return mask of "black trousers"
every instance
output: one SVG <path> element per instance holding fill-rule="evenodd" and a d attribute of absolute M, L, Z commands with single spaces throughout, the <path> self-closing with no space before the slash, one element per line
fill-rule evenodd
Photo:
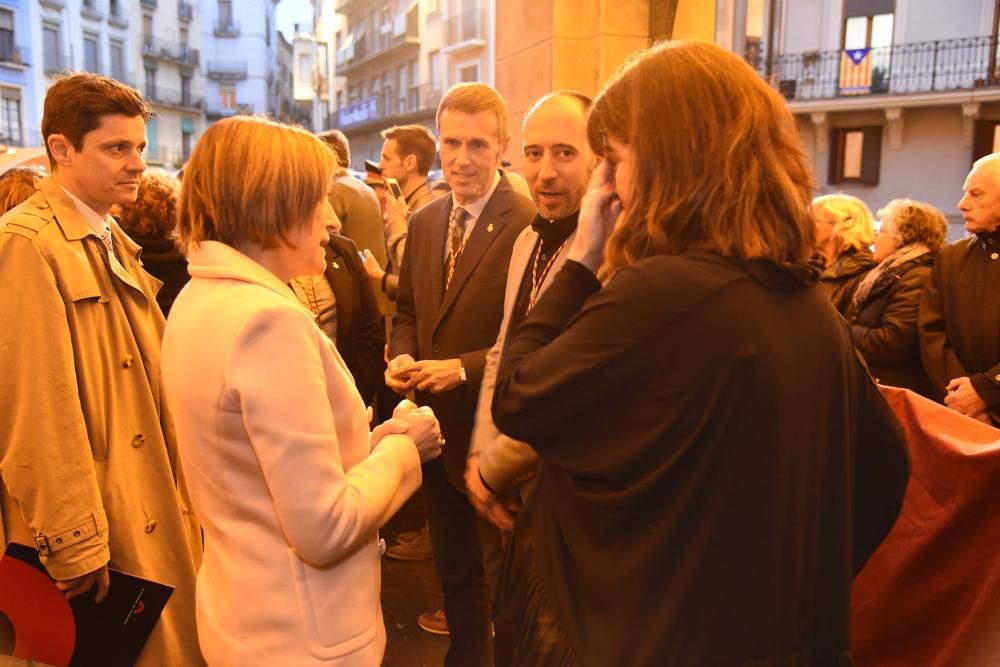
<path fill-rule="evenodd" d="M 448 623 L 451 643 L 444 662 L 446 667 L 489 667 L 493 664 L 492 617 L 491 599 L 501 556 L 499 531 L 479 517 L 465 495 L 451 484 L 439 459 L 423 465 L 423 481 L 422 490 L 427 507 L 434 562 L 444 595 L 444 609 Z"/>

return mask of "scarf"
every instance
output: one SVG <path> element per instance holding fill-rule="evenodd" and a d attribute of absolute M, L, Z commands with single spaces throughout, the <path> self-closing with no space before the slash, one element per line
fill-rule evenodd
<path fill-rule="evenodd" d="M 860 283 L 853 297 L 855 311 L 859 310 L 862 304 L 866 302 L 872 290 L 882 277 L 886 275 L 893 269 L 901 265 L 914 260 L 930 252 L 929 248 L 921 243 L 914 243 L 900 248 L 880 262 L 877 266 L 868 273 Z"/>

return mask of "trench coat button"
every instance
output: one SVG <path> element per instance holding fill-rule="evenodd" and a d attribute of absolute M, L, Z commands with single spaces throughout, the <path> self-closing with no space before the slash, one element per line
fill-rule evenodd
<path fill-rule="evenodd" d="M 994 376 L 994 380 L 999 383 L 1000 383 L 1000 374 L 996 374 L 998 375 Z"/>
<path fill-rule="evenodd" d="M 155 530 L 157 523 L 155 519 L 149 519 L 146 523 L 145 528 L 145 532 L 148 534 L 152 533 Z"/>
<path fill-rule="evenodd" d="M 131 443 L 133 447 L 137 448 L 141 447 L 144 443 L 145 439 L 144 435 L 140 433 L 135 435 L 132 440 Z"/>
<path fill-rule="evenodd" d="M 62 544 L 63 542 L 63 538 L 59 537 L 55 539 L 56 544 Z"/>
<path fill-rule="evenodd" d="M 992 254 L 991 252 L 990 258 L 993 260 L 997 260 L 1000 256 L 997 252 L 993 252 Z"/>
<path fill-rule="evenodd" d="M 432 347 L 433 354 L 434 353 L 440 353 L 441 349 L 440 345 L 436 344 Z"/>
<path fill-rule="evenodd" d="M 122 359 L 122 368 L 128 368 L 132 366 L 134 359 L 131 355 L 127 354 Z"/>

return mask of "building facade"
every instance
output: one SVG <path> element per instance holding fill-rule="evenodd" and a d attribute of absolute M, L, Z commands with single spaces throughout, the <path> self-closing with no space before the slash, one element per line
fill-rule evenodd
<path fill-rule="evenodd" d="M 312 26 L 296 25 L 292 48 L 292 76 L 293 94 L 299 121 L 313 132 L 325 129 L 329 114 L 330 94 L 330 71 L 329 42 L 320 38 L 313 30 Z"/>
<path fill-rule="evenodd" d="M 789 0 L 773 3 L 774 22 L 764 1 L 752 2 L 765 27 L 760 50 L 748 49 L 748 59 L 787 97 L 815 170 L 819 193 L 844 192 L 861 198 L 875 211 L 893 198 L 908 197 L 932 203 L 950 217 L 950 238 L 964 234 L 957 206 L 966 174 L 975 158 L 1000 149 L 1000 72 L 997 33 L 1000 5 L 994 0 L 968 0 L 948 4 L 946 12 L 937 0 Z"/>
<path fill-rule="evenodd" d="M 493 0 L 336 0 L 335 11 L 344 16 L 344 25 L 334 35 L 334 74 L 342 79 L 331 97 L 331 126 L 341 129 L 352 143 L 352 168 L 361 169 L 365 159 L 378 161 L 383 141 L 380 132 L 391 125 L 418 123 L 435 130 L 434 115 L 442 94 L 452 84 L 464 81 L 494 82 L 494 43 L 495 9 Z"/>
<path fill-rule="evenodd" d="M 205 127 L 205 89 L 200 67 L 202 30 L 200 12 L 196 12 L 193 2 L 181 0 L 131 0 L 131 19 L 140 24 L 132 27 L 133 61 L 138 66 L 135 73 L 118 71 L 121 67 L 114 65 L 112 76 L 136 86 L 153 106 L 154 114 L 147 127 L 147 142 L 146 160 L 150 165 L 173 169 L 181 168 L 189 157 L 195 141 Z"/>
<path fill-rule="evenodd" d="M 0 0 L 0 146 L 38 146 L 40 142 L 38 127 L 32 123 L 39 114 L 36 110 L 35 79 L 31 66 L 36 57 L 32 49 L 32 17 L 31 6 L 34 0 Z"/>
<path fill-rule="evenodd" d="M 274 10 L 278 0 L 202 0 L 200 8 L 203 33 L 203 70 L 205 78 L 206 114 L 209 122 L 240 113 L 273 114 L 279 111 L 280 85 L 278 78 L 278 39 L 274 16 Z"/>

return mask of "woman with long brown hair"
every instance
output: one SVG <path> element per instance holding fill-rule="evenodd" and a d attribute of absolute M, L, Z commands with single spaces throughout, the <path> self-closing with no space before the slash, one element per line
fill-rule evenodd
<path fill-rule="evenodd" d="M 500 609 L 517 608 L 522 619 L 516 645 L 506 652 L 513 664 L 656 665 L 733 664 L 847 664 L 851 579 L 895 521 L 909 471 L 900 429 L 852 350 L 850 331 L 816 284 L 818 271 L 807 263 L 815 237 L 809 213 L 811 180 L 785 101 L 739 58 L 709 43 L 672 42 L 642 52 L 625 64 L 597 99 L 588 123 L 591 146 L 605 158 L 581 207 L 580 226 L 565 266 L 510 341 L 499 372 L 493 409 L 496 424 L 506 435 L 532 443 L 542 460 L 535 491 L 518 517 L 500 586 Z"/>

